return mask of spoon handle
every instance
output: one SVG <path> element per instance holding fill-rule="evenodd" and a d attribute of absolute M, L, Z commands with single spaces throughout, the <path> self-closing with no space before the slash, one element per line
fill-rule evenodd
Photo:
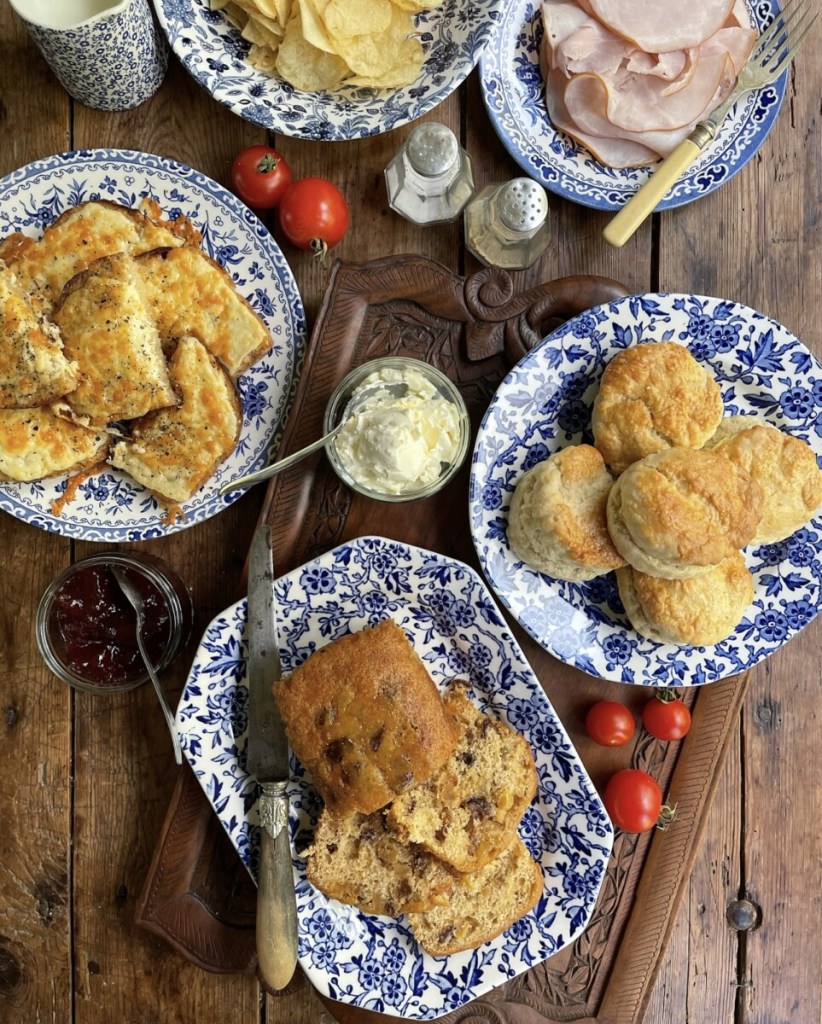
<path fill-rule="evenodd" d="M 282 472 L 326 445 L 329 441 L 335 437 L 341 428 L 341 423 L 334 429 L 310 444 L 296 452 L 257 471 L 221 485 L 220 496 L 228 492 L 266 480 Z"/>
<path fill-rule="evenodd" d="M 143 617 L 138 613 L 137 632 L 137 642 L 139 651 L 144 662 L 154 688 L 166 721 L 171 737 L 175 756 L 175 760 L 178 765 L 182 764 L 182 751 L 174 717 L 168 705 L 159 679 L 144 645 L 142 637 Z"/>

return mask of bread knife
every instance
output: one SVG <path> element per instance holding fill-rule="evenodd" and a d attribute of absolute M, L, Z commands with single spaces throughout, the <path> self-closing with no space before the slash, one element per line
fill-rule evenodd
<path fill-rule="evenodd" d="M 289 754 L 284 725 L 274 698 L 274 688 L 281 676 L 274 597 L 274 574 L 270 530 L 262 520 L 256 529 L 251 546 L 248 579 L 248 659 L 249 717 L 247 755 L 247 768 L 260 785 L 259 809 L 261 830 L 256 918 L 256 937 L 259 973 L 266 984 L 276 991 L 285 988 L 294 973 L 297 951 L 297 914 L 289 832 L 289 803 L 286 789 L 289 776 Z"/>

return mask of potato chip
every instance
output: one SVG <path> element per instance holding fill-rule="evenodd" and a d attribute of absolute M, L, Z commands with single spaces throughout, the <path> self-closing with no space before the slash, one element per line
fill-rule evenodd
<path fill-rule="evenodd" d="M 356 35 L 373 35 L 386 31 L 391 25 L 394 7 L 391 0 L 329 0 L 323 15 L 325 26 L 332 39 L 346 39 Z"/>
<path fill-rule="evenodd" d="M 313 46 L 303 35 L 301 20 L 301 5 L 295 3 L 291 17 L 286 27 L 286 32 L 277 55 L 276 68 L 279 75 L 296 88 L 305 91 L 317 91 L 337 88 L 349 72 L 348 66 L 340 57 L 333 53 L 327 53 Z"/>
<path fill-rule="evenodd" d="M 408 16 L 394 6 L 390 24 L 384 31 L 373 35 L 364 34 L 335 40 L 340 55 L 354 74 L 378 78 L 383 76 L 400 63 L 407 63 L 412 59 L 413 47 L 407 45 L 414 42 L 408 36 Z"/>
<path fill-rule="evenodd" d="M 307 42 L 319 50 L 332 54 L 337 54 L 338 50 L 326 29 L 323 17 L 324 12 L 329 0 L 297 0 L 301 17 L 301 27 L 303 36 Z"/>

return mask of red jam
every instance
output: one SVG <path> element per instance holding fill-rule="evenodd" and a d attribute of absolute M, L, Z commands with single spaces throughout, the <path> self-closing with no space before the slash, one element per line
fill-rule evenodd
<path fill-rule="evenodd" d="M 76 675 L 97 686 L 118 685 L 144 677 L 146 673 L 137 644 L 135 611 L 122 592 L 108 566 L 104 564 L 92 564 L 79 569 L 69 576 L 54 594 L 49 631 L 55 654 Z M 124 567 L 124 571 L 143 597 L 144 607 L 143 643 L 154 667 L 159 668 L 164 659 L 171 635 L 170 612 L 163 594 L 153 582 L 141 573 Z"/>

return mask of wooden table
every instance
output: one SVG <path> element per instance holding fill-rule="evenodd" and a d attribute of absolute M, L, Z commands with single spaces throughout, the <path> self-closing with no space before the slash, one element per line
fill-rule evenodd
<path fill-rule="evenodd" d="M 97 698 L 69 691 L 48 674 L 34 646 L 33 621 L 38 597 L 59 569 L 99 548 L 47 534 L 3 514 L 0 520 L 3 567 L 0 590 L 2 744 L 0 758 L 0 1020 L 9 1024 L 43 1021 L 225 1024 L 265 1020 L 279 1024 L 318 1024 L 332 1019 L 305 983 L 261 1004 L 259 988 L 251 976 L 206 974 L 133 923 L 134 909 L 177 774 L 161 715 L 149 686 L 119 697 Z M 754 672 L 696 861 L 644 1018 L 657 1024 L 777 1024 L 817 1020 L 822 976 L 822 834 L 819 828 L 819 620 Z M 621 252 L 606 247 L 600 234 L 608 216 L 551 197 L 555 239 L 541 261 L 515 278 L 518 288 L 570 274 L 598 273 L 622 281 L 631 291 L 676 290 L 737 299 L 782 321 L 822 357 L 822 117 L 822 67 L 817 31 L 790 80 L 783 112 L 762 150 L 728 185 L 690 206 L 653 218 Z M 198 87 L 174 60 L 164 85 L 154 98 L 135 111 L 109 115 L 70 103 L 5 3 L 0 11 L 0 174 L 61 150 L 100 147 L 129 148 L 174 157 L 226 184 L 232 156 L 245 145 L 265 141 L 265 132 L 233 115 Z M 341 185 L 352 208 L 352 228 L 335 253 L 352 261 L 410 251 L 426 255 L 463 274 L 478 268 L 462 247 L 461 224 L 418 230 L 387 209 L 382 170 L 409 130 L 401 129 L 373 139 L 335 144 L 276 139 L 297 175 L 323 174 Z M 258 487 L 211 521 L 149 544 L 179 568 L 194 587 L 199 629 L 235 597 L 264 490 Z M 521 174 L 498 141 L 483 110 L 475 74 L 432 115 L 458 131 L 473 158 L 477 185 Z M 325 288 L 327 274 L 308 257 L 284 245 L 312 324 Z M 760 927 L 738 934 L 726 925 L 726 906 L 743 895 L 762 909 Z M 187 666 L 183 663 L 165 681 L 173 700 L 179 695 Z"/>

